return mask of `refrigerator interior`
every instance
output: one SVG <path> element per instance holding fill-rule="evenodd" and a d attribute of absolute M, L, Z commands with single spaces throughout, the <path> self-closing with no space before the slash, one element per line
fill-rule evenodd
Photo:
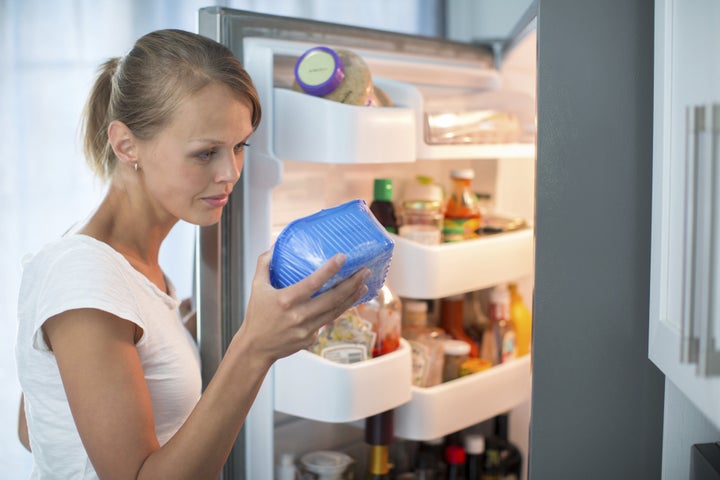
<path fill-rule="evenodd" d="M 403 197 L 406 184 L 419 174 L 431 176 L 448 190 L 450 169 L 473 168 L 473 191 L 490 195 L 490 211 L 524 218 L 529 227 L 521 231 L 499 234 L 453 246 L 419 247 L 396 236 L 396 254 L 386 283 L 402 298 L 423 298 L 436 305 L 441 297 L 490 288 L 505 281 L 516 281 L 527 307 L 532 309 L 533 265 L 535 74 L 535 38 L 532 22 L 496 70 L 491 53 L 480 48 L 404 35 L 375 32 L 371 37 L 368 30 L 304 21 L 298 31 L 282 31 L 293 20 L 250 14 L 250 25 L 276 22 L 268 31 L 239 35 L 237 25 L 247 13 L 213 8 L 201 15 L 201 32 L 227 43 L 243 62 L 257 86 L 264 109 L 262 124 L 251 140 L 242 181 L 242 240 L 243 298 L 247 298 L 257 255 L 268 249 L 283 227 L 295 219 L 356 198 L 371 202 L 374 178 L 392 178 L 396 206 Z M 279 361 L 266 379 L 244 428 L 246 478 L 267 478 L 283 454 L 301 455 L 314 450 L 339 450 L 354 457 L 356 478 L 362 478 L 367 451 L 363 438 L 363 417 L 394 408 L 396 412 L 396 441 L 392 449 L 395 466 L 402 470 L 415 443 L 465 429 L 486 430 L 485 420 L 510 411 L 510 440 L 520 447 L 526 470 L 530 403 L 530 356 L 457 381 L 426 389 L 410 388 L 407 372 L 408 352 L 366 361 L 367 365 L 333 366 L 305 351 Z M 295 92 L 291 88 L 294 61 L 307 49 L 317 45 L 352 49 L 368 63 L 376 85 L 383 87 L 395 104 L 394 108 L 370 108 L 343 105 Z M 457 139 L 445 143 L 429 138 L 427 121 L 435 114 L 482 111 L 513 112 L 520 127 L 511 132 L 497 131 L 481 132 L 481 138 Z"/>

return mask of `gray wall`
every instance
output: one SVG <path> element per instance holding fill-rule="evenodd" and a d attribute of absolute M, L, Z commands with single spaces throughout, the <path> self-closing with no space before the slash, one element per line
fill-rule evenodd
<path fill-rule="evenodd" d="M 664 378 L 647 357 L 651 203 L 653 52 L 653 2 L 649 0 L 540 0 L 538 21 L 538 139 L 536 226 L 536 261 L 530 475 L 531 480 L 563 478 L 604 479 L 660 479 L 661 468 Z"/>

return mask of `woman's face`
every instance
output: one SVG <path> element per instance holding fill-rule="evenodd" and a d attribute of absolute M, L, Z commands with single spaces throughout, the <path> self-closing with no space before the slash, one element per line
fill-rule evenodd
<path fill-rule="evenodd" d="M 252 133 L 251 114 L 249 107 L 232 94 L 229 88 L 220 84 L 211 84 L 183 101 L 170 124 L 151 140 L 138 142 L 139 161 L 146 194 L 150 203 L 149 214 L 157 217 L 158 222 L 181 219 L 193 224 L 204 226 L 218 222 L 229 195 L 240 176 L 243 166 L 246 142 Z"/>

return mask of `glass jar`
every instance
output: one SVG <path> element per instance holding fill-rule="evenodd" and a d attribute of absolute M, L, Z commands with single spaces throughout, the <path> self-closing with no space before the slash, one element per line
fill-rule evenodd
<path fill-rule="evenodd" d="M 470 345 L 464 341 L 458 340 L 445 340 L 443 344 L 444 351 L 443 382 L 446 382 L 458 378 L 460 375 L 460 366 L 468 360 L 470 351 Z"/>
<path fill-rule="evenodd" d="M 401 220 L 401 226 L 399 229 L 399 235 L 403 237 L 423 244 L 434 245 L 440 244 L 442 239 L 442 229 L 443 223 L 442 202 L 433 200 L 407 200 L 402 203 Z"/>

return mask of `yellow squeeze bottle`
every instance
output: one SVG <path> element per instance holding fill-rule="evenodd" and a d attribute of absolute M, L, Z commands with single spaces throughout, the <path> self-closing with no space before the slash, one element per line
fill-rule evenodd
<path fill-rule="evenodd" d="M 530 312 L 524 303 L 522 297 L 518 291 L 516 283 L 510 283 L 508 287 L 510 291 L 510 317 L 515 324 L 516 331 L 517 353 L 518 357 L 529 354 L 531 345 L 532 317 Z"/>

